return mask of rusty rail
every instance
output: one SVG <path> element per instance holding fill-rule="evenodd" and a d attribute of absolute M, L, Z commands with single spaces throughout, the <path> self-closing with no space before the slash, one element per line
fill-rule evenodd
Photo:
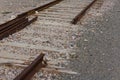
<path fill-rule="evenodd" d="M 33 62 L 20 73 L 14 80 L 31 80 L 31 79 L 34 75 L 35 73 L 39 71 L 39 70 L 47 65 L 43 60 L 43 58 L 45 54 L 40 54 Z"/>
<path fill-rule="evenodd" d="M 33 18 L 33 20 L 29 21 L 28 19 L 30 15 L 32 15 L 36 13 L 36 11 L 41 11 L 50 7 L 64 0 L 56 0 L 54 1 L 53 1 L 49 3 L 42 6 L 36 8 L 23 13 L 18 15 L 16 18 L 9 21 L 0 25 L 0 40 L 3 39 L 3 38 L 8 36 L 16 32 L 17 31 L 18 31 L 24 28 L 28 25 L 29 25 L 33 22 L 37 20 L 37 17 Z"/>
<path fill-rule="evenodd" d="M 46 9 L 54 5 L 59 3 L 60 2 L 64 0 L 56 0 L 54 1 L 49 3 L 39 7 L 28 11 L 23 13 L 17 16 L 19 17 L 28 15 L 27 16 L 37 13 L 35 12 L 38 11 L 38 12 Z"/>
<path fill-rule="evenodd" d="M 30 16 L 36 13 L 37 10 L 38 12 L 48 8 L 64 0 L 56 0 L 47 4 L 34 9 L 28 11 L 18 15 L 16 18 L 9 21 L 0 25 L 0 39 L 4 39 L 3 38 L 8 36 L 24 28 L 28 25 L 29 25 L 33 22 L 37 20 L 37 17 L 35 17 L 30 20 L 29 19 Z M 40 54 L 28 67 L 23 70 L 24 71 L 20 73 L 14 80 L 31 80 L 31 79 L 37 71 L 40 71 L 38 70 L 46 66 L 48 64 L 44 61 L 43 60 L 44 54 Z"/>
<path fill-rule="evenodd" d="M 16 22 L 16 24 L 9 26 L 5 28 L 0 31 L 0 39 L 4 39 L 3 38 L 8 36 L 15 32 L 16 31 L 12 32 L 12 31 L 14 28 L 18 26 L 19 23 L 19 25 L 25 23 L 26 22 L 27 24 L 28 20 L 26 19 L 19 22 L 22 22 L 20 23 Z"/>
<path fill-rule="evenodd" d="M 29 21 L 28 18 L 24 18 L 20 19 L 17 18 L 13 20 L 14 21 L 7 24 L 5 22 L 4 26 L 0 27 L 0 39 L 4 39 L 3 38 L 8 36 L 24 28 L 28 25 L 29 25 L 38 19 L 37 18 L 36 16 L 34 19 L 33 17 L 33 19 Z M 17 22 L 17 20 L 18 20 L 18 21 Z"/>
<path fill-rule="evenodd" d="M 87 6 L 76 16 L 75 17 L 71 22 L 73 24 L 77 24 L 78 20 L 79 22 L 83 16 L 84 16 L 88 9 L 90 9 L 90 7 L 98 0 L 94 0 Z"/>
<path fill-rule="evenodd" d="M 25 15 L 24 17 L 16 18 L 9 21 L 0 25 L 0 31 L 5 28 L 9 26 L 15 24 L 13 23 L 17 23 L 17 22 L 25 19 Z"/>
<path fill-rule="evenodd" d="M 7 26 L 1 27 L 3 29 L 0 30 L 0 34 L 4 33 L 4 32 L 8 31 L 8 30 L 13 28 L 20 24 L 24 23 L 25 21 L 28 22 L 28 19 L 26 18 L 23 19 L 18 21 L 12 24 Z"/>

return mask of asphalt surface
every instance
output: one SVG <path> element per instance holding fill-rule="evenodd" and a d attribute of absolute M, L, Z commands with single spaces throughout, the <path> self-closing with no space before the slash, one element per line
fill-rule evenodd
<path fill-rule="evenodd" d="M 84 30 L 82 36 L 81 34 L 80 39 L 77 43 L 79 49 L 77 53 L 77 58 L 73 59 L 71 59 L 71 61 L 69 65 L 69 67 L 73 70 L 78 72 L 78 75 L 61 75 L 61 79 L 59 80 L 120 80 L 120 1 L 118 0 L 118 1 L 114 7 L 114 8 L 109 11 L 110 12 L 105 13 L 104 18 L 103 18 L 100 20 L 93 21 L 89 23 L 85 26 L 86 30 Z M 93 25 L 92 23 L 97 23 L 97 25 Z"/>

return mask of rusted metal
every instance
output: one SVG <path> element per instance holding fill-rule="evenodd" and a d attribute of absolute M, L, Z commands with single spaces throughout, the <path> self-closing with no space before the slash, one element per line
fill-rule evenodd
<path fill-rule="evenodd" d="M 0 31 L 5 28 L 11 25 L 13 25 L 13 24 L 25 19 L 27 17 L 24 16 L 22 17 L 18 17 L 20 18 L 16 17 L 16 18 L 4 23 L 0 25 Z"/>
<path fill-rule="evenodd" d="M 17 16 L 19 17 L 23 16 L 27 16 L 32 15 L 36 13 L 37 10 L 38 12 L 46 9 L 54 5 L 59 3 L 60 2 L 64 0 L 56 0 L 54 1 L 53 1 L 49 3 L 42 6 L 36 8 L 23 13 Z"/>
<path fill-rule="evenodd" d="M 40 54 L 32 63 L 19 74 L 14 80 L 31 80 L 35 73 L 39 71 L 39 70 L 47 65 L 43 60 L 43 58 L 45 54 Z"/>
<path fill-rule="evenodd" d="M 75 17 L 72 21 L 71 23 L 73 24 L 77 24 L 78 21 L 80 21 L 80 19 L 84 16 L 87 11 L 97 0 L 92 1 L 88 6 L 87 6 L 76 16 Z"/>
<path fill-rule="evenodd" d="M 15 33 L 11 31 L 19 24 L 23 24 L 29 21 L 27 20 L 29 19 L 26 19 L 15 23 L 12 25 L 8 26 L 4 28 L 0 31 L 0 40 L 6 37 L 7 37 L 13 33 Z"/>
<path fill-rule="evenodd" d="M 36 21 L 38 17 L 37 17 L 33 18 L 33 19 L 29 21 L 29 20 L 26 22 L 20 25 L 19 25 L 14 29 L 13 30 L 14 33 L 20 31 L 21 30 L 32 23 Z"/>
<path fill-rule="evenodd" d="M 25 18 L 23 19 L 22 19 L 18 21 L 17 21 L 14 23 L 10 25 L 6 26 L 5 25 L 2 29 L 1 27 L 0 34 L 10 29 L 11 29 L 20 24 L 27 20 L 28 22 L 28 20 L 29 19 Z"/>
<path fill-rule="evenodd" d="M 33 19 L 29 21 L 28 18 L 25 18 L 11 25 L 6 27 L 0 31 L 0 39 L 4 39 L 3 38 L 8 36 L 24 28 L 28 25 L 29 25 L 33 22 L 37 20 L 37 17 L 33 18 Z"/>
<path fill-rule="evenodd" d="M 47 4 L 36 8 L 28 11 L 17 16 L 16 18 L 9 21 L 0 25 L 0 39 L 3 39 L 5 37 L 9 36 L 9 35 L 14 33 L 19 30 L 25 27 L 35 21 L 36 21 L 37 17 L 32 20 L 28 21 L 28 19 L 27 19 L 30 15 L 35 14 L 36 11 L 41 11 L 50 7 L 64 0 L 56 0 Z"/>

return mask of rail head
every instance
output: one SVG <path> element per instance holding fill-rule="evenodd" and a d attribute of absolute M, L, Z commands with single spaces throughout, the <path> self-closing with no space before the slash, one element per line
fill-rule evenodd
<path fill-rule="evenodd" d="M 50 7 L 54 5 L 59 3 L 60 2 L 64 0 L 56 0 L 54 1 L 53 1 L 49 3 L 42 6 L 36 8 L 23 13 L 16 16 L 17 17 L 7 22 L 0 25 L 0 40 L 1 40 L 5 37 L 9 37 L 7 36 L 12 35 L 10 33 L 14 34 L 12 33 L 16 32 L 17 29 L 16 27 L 20 26 L 18 25 L 22 23 L 20 22 L 23 21 L 24 22 L 27 18 L 30 19 L 28 17 L 36 13 L 37 12 L 41 11 Z M 28 25 L 35 21 L 36 21 L 37 18 L 33 18 L 35 19 L 29 21 L 24 25 L 22 26 L 25 27 L 27 26 L 28 23 Z M 16 29 L 16 30 L 12 30 L 15 29 Z M 4 31 L 4 35 L 3 33 Z"/>
<path fill-rule="evenodd" d="M 20 73 L 14 80 L 31 80 L 35 73 L 37 72 L 42 68 L 47 66 L 46 62 L 43 60 L 43 59 L 45 55 L 46 54 L 41 53 L 33 62 Z"/>
<path fill-rule="evenodd" d="M 72 18 L 74 19 L 70 22 L 75 25 L 76 23 L 77 25 L 78 21 L 80 21 L 84 15 L 85 15 L 88 10 L 89 8 L 90 10 L 90 7 L 98 0 L 93 0 L 90 4 L 83 9 L 79 14 L 74 17 L 76 18 Z"/>
<path fill-rule="evenodd" d="M 41 6 L 36 8 L 23 13 L 17 16 L 19 17 L 24 16 L 28 16 L 32 15 L 36 13 L 36 10 L 38 12 L 46 9 L 52 6 L 57 4 L 62 1 L 64 0 L 56 0 L 54 1 L 53 1 L 44 5 Z"/>

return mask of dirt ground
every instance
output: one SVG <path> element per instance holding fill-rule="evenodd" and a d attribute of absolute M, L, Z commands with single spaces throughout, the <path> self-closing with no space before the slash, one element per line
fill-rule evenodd
<path fill-rule="evenodd" d="M 59 76 L 52 76 L 52 80 L 120 80 L 120 76 L 119 78 L 120 72 L 120 41 L 119 43 L 120 37 L 120 33 L 119 35 L 120 27 L 119 29 L 120 21 L 120 1 L 118 0 L 100 0 L 104 3 L 100 3 L 100 6 L 93 6 L 83 18 L 81 22 L 79 22 L 77 26 L 78 26 L 78 33 L 75 34 L 73 33 L 69 35 L 73 35 L 73 40 L 74 38 L 73 44 L 69 44 L 72 45 L 76 45 L 76 51 L 74 55 L 72 55 L 69 61 L 68 65 L 64 65 L 68 68 L 72 70 L 77 72 L 79 74 L 75 75 L 62 74 Z M 43 0 L 45 1 L 39 0 L 0 0 L 0 23 L 2 23 L 10 19 L 11 19 L 18 14 L 22 13 L 23 12 L 36 7 L 42 5 L 47 2 L 54 1 L 52 0 Z"/>
<path fill-rule="evenodd" d="M 62 75 L 61 78 L 62 76 L 61 80 L 120 80 L 120 43 L 120 32 L 119 34 L 120 28 L 120 7 L 120 1 L 118 0 L 112 1 L 108 0 L 106 4 L 105 2 L 102 6 L 102 16 L 98 17 L 90 18 L 89 22 L 86 25 L 85 24 L 83 29 L 80 29 L 81 34 L 80 38 L 77 42 L 78 47 L 77 52 L 76 51 L 78 57 L 75 59 L 71 59 L 71 61 L 69 65 L 71 69 L 77 70 L 76 71 L 80 74 L 76 75 L 72 76 L 73 75 Z"/>

